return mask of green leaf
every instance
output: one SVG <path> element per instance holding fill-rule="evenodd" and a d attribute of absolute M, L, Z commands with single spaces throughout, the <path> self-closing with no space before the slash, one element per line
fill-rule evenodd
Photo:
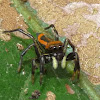
<path fill-rule="evenodd" d="M 81 88 L 76 84 L 74 84 L 70 81 L 67 73 L 66 70 L 63 70 L 60 68 L 56 70 L 53 69 L 51 65 L 51 64 L 47 65 L 46 66 L 47 70 L 47 74 L 45 75 L 44 76 L 43 83 L 40 87 L 39 80 L 39 70 L 36 71 L 35 77 L 35 81 L 34 86 L 31 82 L 31 74 L 30 74 L 25 83 L 23 90 L 22 90 L 20 95 L 19 100 L 27 100 L 31 95 L 33 91 L 38 90 L 41 92 L 41 95 L 38 100 L 45 100 L 46 98 L 46 94 L 48 91 L 52 91 L 56 96 L 56 100 L 67 100 L 65 99 L 71 100 L 69 99 L 74 100 L 89 100 L 88 96 L 87 96 Z M 75 91 L 75 94 L 69 94 L 66 89 L 65 84 L 69 84 L 71 88 Z M 28 87 L 28 94 L 26 95 L 25 93 L 25 89 L 27 89 Z"/>
<path fill-rule="evenodd" d="M 25 48 L 27 44 L 25 41 L 24 41 L 16 37 L 12 37 L 12 38 L 9 42 L 5 42 L 0 40 L 0 100 L 18 100 L 19 94 L 24 84 L 24 82 L 27 78 L 27 75 L 28 77 L 30 71 L 30 67 L 29 66 L 31 66 L 30 63 L 26 62 L 28 63 L 23 63 L 27 65 L 28 65 L 28 67 L 25 68 L 26 72 L 26 73 L 24 76 L 22 73 L 18 74 L 17 71 L 19 61 L 20 57 L 20 51 L 17 49 L 16 44 L 19 43 L 23 44 Z M 25 59 L 29 57 L 30 55 L 28 54 L 25 58 Z M 33 52 L 34 54 L 34 49 Z"/>

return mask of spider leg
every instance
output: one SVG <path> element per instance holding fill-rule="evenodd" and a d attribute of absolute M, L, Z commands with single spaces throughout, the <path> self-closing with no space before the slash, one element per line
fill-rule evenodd
<path fill-rule="evenodd" d="M 55 40 L 58 41 L 59 40 L 59 36 L 57 31 L 54 25 L 52 23 L 51 25 L 45 28 L 45 30 L 50 29 L 48 28 L 53 28 L 53 30 L 55 33 Z"/>
<path fill-rule="evenodd" d="M 77 79 L 79 79 L 80 75 L 80 66 L 78 53 L 75 52 L 75 60 L 74 61 L 75 65 L 74 72 L 72 79 L 73 80 L 75 76 L 74 75 L 75 74 L 77 74 Z"/>
<path fill-rule="evenodd" d="M 31 80 L 32 78 L 32 83 L 34 83 L 34 79 L 35 69 L 37 68 L 36 64 L 36 60 L 38 59 L 33 59 L 32 62 L 32 73 Z"/>
<path fill-rule="evenodd" d="M 66 38 L 64 41 L 64 47 L 63 52 L 66 53 L 68 44 L 68 42 Z"/>
<path fill-rule="evenodd" d="M 44 54 L 42 55 L 36 59 L 33 59 L 32 62 L 32 78 L 31 76 L 32 80 L 32 83 L 34 83 L 34 79 L 35 69 L 37 69 L 37 65 L 39 62 L 40 68 L 40 86 L 42 83 L 44 73 L 45 75 L 46 73 L 46 69 L 44 68 L 44 64 L 50 62 L 51 60 L 51 59 L 50 55 L 46 54 Z"/>
<path fill-rule="evenodd" d="M 66 41 L 67 40 L 69 45 L 72 47 L 74 53 L 75 50 L 75 47 L 69 39 L 67 37 Z"/>
<path fill-rule="evenodd" d="M 34 37 L 30 34 L 25 32 L 24 30 L 20 29 L 13 29 L 15 30 L 3 31 L 3 33 L 15 32 L 18 31 L 27 36 L 34 39 Z"/>
<path fill-rule="evenodd" d="M 18 72 L 20 72 L 22 67 L 23 57 L 32 46 L 34 46 L 34 43 L 30 45 L 21 53 L 20 58 L 18 70 Z"/>
<path fill-rule="evenodd" d="M 75 47 L 67 37 L 64 42 L 64 47 L 63 52 L 66 53 L 68 44 L 72 47 L 74 53 L 75 51 Z"/>
<path fill-rule="evenodd" d="M 42 83 L 43 75 L 44 71 L 44 67 L 45 61 L 43 54 L 41 57 L 40 55 L 40 86 Z"/>
<path fill-rule="evenodd" d="M 72 79 L 73 81 L 75 76 L 77 73 L 77 79 L 79 79 L 80 75 L 80 68 L 79 57 L 77 53 L 75 52 L 71 52 L 73 53 L 68 54 L 66 60 L 66 61 L 70 60 L 74 60 L 75 65 L 74 70 L 73 76 Z"/>
<path fill-rule="evenodd" d="M 77 73 L 77 79 L 79 79 L 80 75 L 80 68 L 79 57 L 77 52 L 75 52 L 75 47 L 71 42 L 69 39 L 67 39 L 68 43 L 69 43 L 73 50 L 72 54 L 71 52 L 70 55 L 70 59 L 71 57 L 74 61 L 75 65 L 73 76 L 72 79 L 73 81 L 75 76 Z M 69 56 L 69 55 L 68 54 L 68 56 Z"/>

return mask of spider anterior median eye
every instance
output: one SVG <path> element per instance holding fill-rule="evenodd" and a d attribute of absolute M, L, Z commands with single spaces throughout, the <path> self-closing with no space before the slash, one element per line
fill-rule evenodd
<path fill-rule="evenodd" d="M 59 45 L 59 48 L 62 48 L 62 45 Z"/>
<path fill-rule="evenodd" d="M 53 49 L 56 49 L 56 46 L 54 46 Z"/>

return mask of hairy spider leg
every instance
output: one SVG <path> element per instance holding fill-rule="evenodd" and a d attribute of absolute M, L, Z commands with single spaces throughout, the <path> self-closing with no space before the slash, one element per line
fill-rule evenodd
<path fill-rule="evenodd" d="M 75 47 L 71 42 L 69 39 L 65 39 L 64 44 L 64 52 L 66 52 L 68 43 L 72 48 L 73 50 L 73 52 L 69 53 L 66 58 L 66 61 L 70 60 L 74 60 L 75 65 L 74 70 L 73 77 L 72 75 L 72 79 L 73 81 L 75 76 L 77 73 L 77 79 L 79 79 L 80 73 L 80 68 L 79 57 L 77 52 L 75 52 Z"/>
<path fill-rule="evenodd" d="M 34 43 L 30 45 L 21 53 L 20 58 L 18 70 L 18 72 L 20 72 L 22 68 L 23 57 L 27 52 L 30 48 L 34 46 Z"/>
<path fill-rule="evenodd" d="M 56 34 L 55 35 L 55 40 L 58 41 L 59 39 L 59 35 L 54 25 L 52 23 L 51 25 L 43 29 L 45 29 L 46 30 L 50 28 L 53 28 L 53 30 Z"/>
<path fill-rule="evenodd" d="M 49 62 L 53 60 L 52 59 L 53 53 L 49 53 L 51 54 L 45 54 L 41 55 L 39 59 L 40 59 L 40 86 L 42 84 L 43 76 L 46 71 L 45 67 L 44 69 L 44 64 Z"/>
<path fill-rule="evenodd" d="M 44 58 L 42 54 L 40 57 L 40 84 L 41 86 L 42 82 L 44 70 L 45 59 Z"/>
<path fill-rule="evenodd" d="M 73 81 L 75 76 L 77 73 L 77 79 L 79 79 L 80 74 L 80 70 L 79 57 L 77 53 L 78 52 L 73 52 L 69 54 L 68 53 L 66 60 L 66 61 L 70 60 L 74 60 L 75 65 L 74 70 L 73 77 L 72 75 L 72 79 Z"/>
<path fill-rule="evenodd" d="M 77 73 L 77 79 L 79 79 L 80 75 L 80 66 L 78 53 L 75 52 L 76 59 L 74 60 L 75 64 L 74 72 L 76 75 Z M 72 81 L 73 80 L 75 76 L 74 75 L 73 73 Z"/>
<path fill-rule="evenodd" d="M 67 37 L 68 44 L 72 47 L 74 53 L 75 50 L 75 47 L 69 39 Z"/>
<path fill-rule="evenodd" d="M 37 66 L 36 65 L 36 59 L 33 59 L 32 62 L 32 77 L 31 75 L 32 85 L 34 82 L 34 78 L 35 70 Z"/>
<path fill-rule="evenodd" d="M 73 49 L 73 54 L 71 55 L 75 56 L 74 62 L 75 64 L 74 71 L 72 79 L 73 81 L 75 76 L 77 73 L 77 79 L 79 79 L 80 75 L 80 68 L 79 57 L 77 52 L 75 52 L 75 47 L 68 38 L 68 42 Z"/>

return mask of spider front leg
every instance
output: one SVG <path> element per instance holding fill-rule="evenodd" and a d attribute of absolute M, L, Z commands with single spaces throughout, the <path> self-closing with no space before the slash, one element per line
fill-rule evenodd
<path fill-rule="evenodd" d="M 75 52 L 71 52 L 73 53 L 68 54 L 66 60 L 66 61 L 70 60 L 74 60 L 75 65 L 74 70 L 74 71 L 73 75 L 72 80 L 74 80 L 74 78 L 77 74 L 77 78 L 79 81 L 80 73 L 80 68 L 79 57 L 77 53 Z"/>
<path fill-rule="evenodd" d="M 77 73 L 77 79 L 79 79 L 80 75 L 80 68 L 79 57 L 77 52 L 75 52 L 75 47 L 71 42 L 69 39 L 66 39 L 64 42 L 64 52 L 66 52 L 68 44 L 72 47 L 73 51 L 73 52 L 67 55 L 66 60 L 66 61 L 70 60 L 74 60 L 75 65 L 74 70 L 74 71 L 72 79 L 73 81 L 75 76 Z"/>

